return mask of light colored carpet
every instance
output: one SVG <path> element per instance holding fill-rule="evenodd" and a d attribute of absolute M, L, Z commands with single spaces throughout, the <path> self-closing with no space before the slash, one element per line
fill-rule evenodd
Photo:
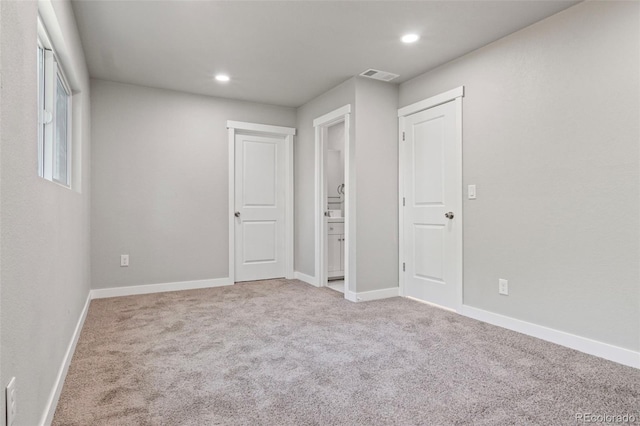
<path fill-rule="evenodd" d="M 506 424 L 539 425 L 575 424 L 575 412 L 613 414 L 640 413 L 640 371 L 401 298 L 354 304 L 343 299 L 341 294 L 328 289 L 316 289 L 298 281 L 272 280 L 219 288 L 93 300 L 62 392 L 53 425 L 392 425 Z"/>

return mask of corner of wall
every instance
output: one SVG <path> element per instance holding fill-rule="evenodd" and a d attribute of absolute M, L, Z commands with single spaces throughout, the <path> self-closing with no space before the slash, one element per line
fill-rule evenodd
<path fill-rule="evenodd" d="M 398 203 L 398 121 L 397 117 L 399 85 L 359 77 L 355 79 L 356 87 L 356 105 L 355 109 L 358 119 L 355 127 L 357 228 L 357 271 L 358 281 L 354 290 L 359 294 L 385 290 L 398 287 Z"/>

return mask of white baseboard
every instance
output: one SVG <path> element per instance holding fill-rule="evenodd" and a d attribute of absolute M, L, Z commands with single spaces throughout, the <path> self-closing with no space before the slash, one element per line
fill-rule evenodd
<path fill-rule="evenodd" d="M 119 287 L 98 289 L 91 290 L 91 298 L 95 299 L 135 295 L 155 293 L 175 291 L 209 288 L 232 285 L 235 284 L 228 278 L 223 278 L 189 281 L 154 284 Z"/>
<path fill-rule="evenodd" d="M 518 332 L 576 350 L 625 365 L 637 368 L 640 368 L 640 352 L 634 351 L 554 329 L 535 324 L 465 305 L 462 305 L 461 314 L 468 317 Z"/>
<path fill-rule="evenodd" d="M 345 291 L 345 299 L 346 299 L 352 302 L 356 302 L 358 301 L 356 292 L 348 291 L 349 290 Z"/>
<path fill-rule="evenodd" d="M 309 275 L 296 271 L 294 273 L 294 278 L 319 288 L 319 286 L 318 282 L 316 278 Z"/>
<path fill-rule="evenodd" d="M 431 306 L 440 309 L 448 311 L 454 313 L 458 313 L 458 311 L 454 309 L 440 305 L 420 299 L 409 296 L 404 297 L 413 301 Z"/>
<path fill-rule="evenodd" d="M 349 291 L 346 298 L 351 301 L 360 302 L 376 300 L 390 298 L 399 296 L 399 287 L 395 287 L 391 288 L 355 293 Z"/>
<path fill-rule="evenodd" d="M 52 390 L 46 405 L 45 410 L 41 419 L 40 425 L 45 426 L 51 424 L 55 413 L 69 367 L 80 335 L 83 327 L 91 300 L 91 292 L 89 292 L 84 306 L 82 310 L 66 352 L 63 358 L 62 364 L 59 370 Z"/>

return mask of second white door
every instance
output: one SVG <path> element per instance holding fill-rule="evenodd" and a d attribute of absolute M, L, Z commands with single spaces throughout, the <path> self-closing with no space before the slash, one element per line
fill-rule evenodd
<path fill-rule="evenodd" d="M 409 116 L 404 119 L 405 142 L 404 149 L 404 232 L 404 291 L 405 295 L 453 309 L 457 308 L 459 287 L 457 270 L 458 264 L 459 219 L 461 215 L 459 155 L 456 121 L 456 103 L 452 101 Z"/>
<path fill-rule="evenodd" d="M 247 281 L 285 277 L 285 202 L 286 180 L 286 147 L 284 138 L 239 134 L 235 139 L 235 281 Z"/>

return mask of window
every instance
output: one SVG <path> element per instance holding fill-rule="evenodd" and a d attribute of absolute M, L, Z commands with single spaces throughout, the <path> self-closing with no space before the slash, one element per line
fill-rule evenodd
<path fill-rule="evenodd" d="M 41 177 L 68 187 L 71 186 L 71 106 L 71 90 L 48 36 L 42 24 L 39 19 L 38 26 L 37 66 L 38 71 L 38 172 Z"/>
<path fill-rule="evenodd" d="M 69 174 L 70 146 L 69 141 L 70 141 L 68 125 L 70 120 L 69 115 L 70 94 L 58 72 L 57 77 L 56 91 L 55 122 L 55 127 L 53 169 L 53 180 L 59 183 L 69 186 Z"/>

